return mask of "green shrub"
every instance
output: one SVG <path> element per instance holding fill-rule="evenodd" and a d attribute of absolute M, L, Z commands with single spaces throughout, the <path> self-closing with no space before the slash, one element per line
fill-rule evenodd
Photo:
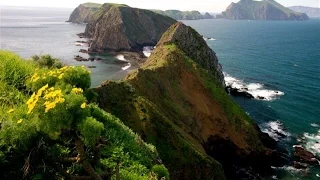
<path fill-rule="evenodd" d="M 61 61 L 59 59 L 55 58 L 54 58 L 50 55 L 44 55 L 40 57 L 38 55 L 34 55 L 33 57 L 32 55 L 32 60 L 37 63 L 40 67 L 46 67 L 50 69 L 54 68 L 58 68 L 58 69 L 63 67 L 63 65 Z"/>
<path fill-rule="evenodd" d="M 160 179 L 164 177 L 166 180 L 169 180 L 169 173 L 167 169 L 164 165 L 154 165 L 151 170 L 156 174 L 157 174 L 158 179 Z"/>
<path fill-rule="evenodd" d="M 20 90 L 25 88 L 25 82 L 26 78 L 30 76 L 30 75 L 36 67 L 36 65 L 28 61 L 21 61 L 20 57 L 12 53 L 5 51 L 0 51 L 0 81 L 4 82 Z"/>
<path fill-rule="evenodd" d="M 71 179 L 80 175 L 91 179 L 109 172 L 112 179 L 119 178 L 114 172 L 117 168 L 122 179 L 154 179 L 155 175 L 151 172 L 151 168 L 158 156 L 154 146 L 144 143 L 141 138 L 114 116 L 102 110 L 95 104 L 90 103 L 87 98 L 93 99 L 97 96 L 90 90 L 90 73 L 86 68 L 68 66 L 58 69 L 52 66 L 48 67 L 50 61 L 43 67 L 38 68 L 37 62 L 29 61 L 24 61 L 12 53 L 0 51 L 0 69 L 6 71 L 0 73 L 0 166 L 6 168 L 0 175 L 0 179 L 24 178 L 29 179 L 43 179 L 50 177 Z M 36 61 L 42 58 L 33 57 Z"/>

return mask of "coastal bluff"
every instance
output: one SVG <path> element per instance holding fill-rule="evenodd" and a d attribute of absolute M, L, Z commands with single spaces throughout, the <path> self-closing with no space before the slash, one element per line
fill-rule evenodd
<path fill-rule="evenodd" d="M 207 45 L 201 36 L 195 30 L 178 21 L 164 33 L 159 41 L 155 50 L 139 69 L 129 74 L 124 80 L 118 82 L 107 81 L 99 87 L 94 89 L 99 97 L 97 102 L 102 109 L 115 115 L 136 132 L 147 142 L 155 145 L 163 162 L 169 170 L 171 179 L 215 179 L 220 180 L 229 179 L 258 178 L 271 170 L 271 166 L 283 166 L 286 162 L 286 158 L 275 150 L 275 141 L 261 131 L 257 125 L 229 96 L 225 91 L 222 79 L 221 68 L 214 52 Z"/>
<path fill-rule="evenodd" d="M 219 15 L 219 18 L 223 18 L 237 20 L 302 20 L 307 20 L 309 19 L 308 15 L 304 13 L 300 13 L 287 8 L 273 0 L 264 0 L 260 1 L 248 0 L 241 0 L 237 3 L 233 3 L 233 1 L 221 15 Z"/>
<path fill-rule="evenodd" d="M 155 46 L 159 40 L 161 36 L 172 24 L 176 22 L 175 20 L 169 17 L 158 14 L 148 10 L 133 8 L 126 5 L 116 4 L 110 4 L 106 3 L 100 7 L 100 9 L 93 15 L 93 19 L 87 24 L 85 31 L 86 36 L 91 39 L 89 51 L 94 52 L 119 51 L 142 51 L 143 47 L 148 46 Z"/>

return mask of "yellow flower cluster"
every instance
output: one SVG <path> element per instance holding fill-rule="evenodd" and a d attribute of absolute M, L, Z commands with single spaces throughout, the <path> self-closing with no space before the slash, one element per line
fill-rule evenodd
<path fill-rule="evenodd" d="M 40 79 L 40 75 L 39 77 L 38 73 L 35 73 L 31 78 L 31 82 L 35 82 Z"/>
<path fill-rule="evenodd" d="M 47 92 L 45 96 L 44 97 L 46 101 L 44 104 L 45 106 L 45 110 L 46 114 L 50 109 L 52 109 L 56 107 L 56 104 L 60 103 L 64 103 L 65 101 L 65 99 L 63 97 L 62 91 L 58 89 L 58 90 L 53 89 L 55 88 L 50 88 Z"/>
<path fill-rule="evenodd" d="M 42 97 L 47 101 L 43 104 L 45 107 L 45 111 L 46 113 L 51 109 L 55 108 L 57 103 L 64 103 L 65 101 L 65 99 L 63 97 L 62 91 L 59 89 L 56 90 L 54 87 L 52 87 L 48 89 L 48 84 L 40 88 L 35 94 L 34 92 L 28 101 L 27 100 L 28 110 L 28 114 L 30 114 L 32 112 L 36 105 L 39 100 L 40 97 Z"/>
<path fill-rule="evenodd" d="M 40 79 L 45 79 L 47 78 L 46 75 L 53 77 L 55 77 L 59 79 L 62 79 L 64 77 L 64 73 L 75 68 L 75 66 L 65 66 L 59 69 L 55 69 L 50 71 L 46 74 L 42 74 L 40 75 L 37 73 L 34 74 L 31 78 L 31 82 L 35 82 L 39 80 L 41 75 L 42 78 Z M 88 70 L 83 66 L 81 67 L 85 70 L 90 74 L 91 72 Z"/>
<path fill-rule="evenodd" d="M 83 93 L 83 90 L 80 88 L 73 88 L 71 92 L 76 93 L 74 94 L 79 94 Z"/>
<path fill-rule="evenodd" d="M 38 93 L 33 93 L 29 100 L 27 101 L 28 109 L 28 114 L 30 114 L 34 108 L 39 99 L 39 97 L 41 97 L 44 91 L 48 88 L 48 84 L 47 84 L 41 88 L 36 92 Z"/>

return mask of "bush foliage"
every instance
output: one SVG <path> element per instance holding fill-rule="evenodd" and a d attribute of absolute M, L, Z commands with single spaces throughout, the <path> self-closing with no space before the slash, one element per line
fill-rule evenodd
<path fill-rule="evenodd" d="M 154 146 L 144 143 L 139 136 L 134 133 L 117 118 L 101 109 L 96 105 L 88 102 L 86 95 L 92 96 L 90 92 L 90 72 L 84 67 L 60 66 L 57 60 L 48 55 L 40 57 L 33 56 L 33 61 L 22 60 L 16 55 L 10 52 L 0 51 L 0 157 L 1 179 L 23 178 L 30 179 L 58 178 L 75 179 L 83 178 L 92 179 L 155 179 L 164 177 L 168 179 L 168 170 L 163 166 L 155 166 L 159 157 Z"/>

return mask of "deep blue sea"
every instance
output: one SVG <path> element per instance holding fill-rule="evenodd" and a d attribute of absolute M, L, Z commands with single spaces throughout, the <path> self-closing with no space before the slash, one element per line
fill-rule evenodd
<path fill-rule="evenodd" d="M 248 100 L 241 98 L 234 98 L 253 119 L 257 121 L 262 130 L 278 141 L 280 147 L 291 151 L 293 145 L 301 145 L 320 157 L 320 30 L 320 20 L 313 19 L 308 21 L 248 21 L 212 20 L 182 21 L 186 24 L 194 28 L 205 37 L 208 44 L 217 54 L 226 76 L 226 82 L 235 87 L 246 88 L 257 98 L 263 96 L 265 100 Z M 93 86 L 97 86 L 105 80 L 119 80 L 134 68 L 125 69 L 123 64 L 116 63 L 117 58 L 105 55 L 103 61 L 85 62 L 78 62 L 73 59 L 75 55 L 88 56 L 78 52 L 82 47 L 76 45 L 76 41 L 82 40 L 75 35 L 84 31 L 86 25 L 77 25 L 66 22 L 72 9 L 9 7 L 0 7 L 0 48 L 14 51 L 25 59 L 35 54 L 50 54 L 63 60 L 68 65 L 92 65 L 98 67 L 91 69 Z M 305 170 L 298 170 L 292 167 L 275 168 L 275 175 L 269 179 L 304 179 L 311 180 L 320 178 L 320 168 L 309 168 Z"/>
<path fill-rule="evenodd" d="M 246 87 L 253 95 L 267 97 L 267 100 L 246 100 L 242 98 L 235 98 L 238 103 L 242 106 L 251 117 L 257 121 L 263 131 L 269 133 L 274 139 L 278 140 L 281 146 L 291 152 L 293 145 L 301 145 L 320 157 L 320 19 L 313 19 L 308 21 L 248 21 L 214 20 L 182 21 L 186 24 L 194 28 L 205 37 L 211 39 L 207 41 L 208 45 L 216 52 L 225 73 L 227 83 L 231 84 L 236 87 Z M 320 179 L 320 169 L 310 169 L 306 171 L 300 171 L 291 167 L 277 170 L 278 174 L 272 178 L 285 179 Z"/>

